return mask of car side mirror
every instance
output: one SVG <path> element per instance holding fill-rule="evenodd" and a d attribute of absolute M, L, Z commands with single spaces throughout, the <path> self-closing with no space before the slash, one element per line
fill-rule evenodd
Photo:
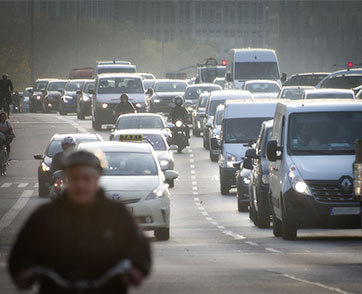
<path fill-rule="evenodd" d="M 63 89 L 58 89 L 58 92 L 61 94 L 63 94 Z"/>
<path fill-rule="evenodd" d="M 241 162 L 239 161 L 234 163 L 233 164 L 234 168 L 239 169 L 240 169 L 241 165 Z"/>
<path fill-rule="evenodd" d="M 282 83 L 286 82 L 287 78 L 287 74 L 286 73 L 282 73 L 281 77 L 281 81 Z"/>
<path fill-rule="evenodd" d="M 95 90 L 93 89 L 89 89 L 88 92 L 88 94 L 95 94 Z"/>
<path fill-rule="evenodd" d="M 256 149 L 252 148 L 250 149 L 248 149 L 245 154 L 246 157 L 253 159 L 258 159 L 259 157 L 256 153 Z"/>
<path fill-rule="evenodd" d="M 172 123 L 168 123 L 167 126 L 167 128 L 171 129 L 175 127 L 176 126 Z"/>
<path fill-rule="evenodd" d="M 149 96 L 153 96 L 154 92 L 153 89 L 150 88 L 146 90 L 145 94 Z"/>
<path fill-rule="evenodd" d="M 218 138 L 211 138 L 210 140 L 211 148 L 215 150 L 217 150 L 221 148 L 221 147 L 217 139 Z"/>
<path fill-rule="evenodd" d="M 267 157 L 269 161 L 273 162 L 277 161 L 277 160 L 282 158 L 282 154 L 278 155 L 278 151 L 282 152 L 282 148 L 280 147 L 278 147 L 277 142 L 276 140 L 270 140 L 267 145 Z"/>
<path fill-rule="evenodd" d="M 195 84 L 199 84 L 200 82 L 200 78 L 196 78 L 195 80 Z"/>
<path fill-rule="evenodd" d="M 32 157 L 34 157 L 34 159 L 38 160 L 42 160 L 44 156 L 41 154 L 36 154 Z"/>
<path fill-rule="evenodd" d="M 44 94 L 46 94 L 46 90 L 44 89 L 40 91 Z"/>
<path fill-rule="evenodd" d="M 226 75 L 225 80 L 228 82 L 232 82 L 233 78 L 232 80 L 232 76 L 230 72 L 229 71 Z"/>
<path fill-rule="evenodd" d="M 177 145 L 170 145 L 169 150 L 173 151 L 177 151 L 178 149 Z"/>
<path fill-rule="evenodd" d="M 252 165 L 252 159 L 248 157 L 245 157 L 243 160 L 243 168 L 248 170 L 252 170 L 253 166 Z"/>
<path fill-rule="evenodd" d="M 165 178 L 166 180 L 171 181 L 177 179 L 179 175 L 179 173 L 173 170 L 167 170 L 164 172 Z"/>

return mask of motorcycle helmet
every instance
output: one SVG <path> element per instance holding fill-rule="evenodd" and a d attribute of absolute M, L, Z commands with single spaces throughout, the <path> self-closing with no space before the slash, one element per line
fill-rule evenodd
<path fill-rule="evenodd" d="M 124 93 L 120 96 L 120 100 L 122 101 L 123 99 L 126 100 L 126 103 L 129 99 L 128 94 Z"/>
<path fill-rule="evenodd" d="M 7 79 L 8 78 L 8 74 L 7 73 L 3 73 L 2 77 L 3 79 Z"/>
<path fill-rule="evenodd" d="M 183 98 L 181 96 L 177 96 L 174 101 L 175 105 L 178 106 L 176 105 L 181 106 L 183 103 Z"/>

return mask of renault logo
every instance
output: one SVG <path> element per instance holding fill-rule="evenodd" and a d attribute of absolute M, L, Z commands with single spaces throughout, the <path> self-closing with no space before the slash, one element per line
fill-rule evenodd
<path fill-rule="evenodd" d="M 347 193 L 351 193 L 353 188 L 353 186 L 352 179 L 349 177 L 342 177 L 340 181 L 340 186 L 341 190 Z"/>
<path fill-rule="evenodd" d="M 113 200 L 120 200 L 121 196 L 120 194 L 113 194 L 112 197 Z"/>

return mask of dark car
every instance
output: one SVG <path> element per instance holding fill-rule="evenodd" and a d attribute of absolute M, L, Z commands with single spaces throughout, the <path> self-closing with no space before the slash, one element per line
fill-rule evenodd
<path fill-rule="evenodd" d="M 94 90 L 95 82 L 94 80 L 90 80 L 86 82 L 85 82 L 83 86 L 81 91 L 78 92 L 77 99 L 77 118 L 82 120 L 85 119 L 85 116 L 90 116 L 92 115 L 91 110 L 91 104 L 92 94 L 89 93 L 89 91 Z"/>
<path fill-rule="evenodd" d="M 204 83 L 206 84 L 196 84 L 187 86 L 184 96 L 185 102 L 186 105 L 191 106 L 195 106 L 201 93 L 205 92 L 209 92 L 217 90 L 222 90 L 222 88 L 218 85 L 212 84 L 208 84 Z"/>
<path fill-rule="evenodd" d="M 198 101 L 195 108 L 192 113 L 192 123 L 193 135 L 198 137 L 199 136 L 200 136 L 204 128 L 203 124 L 205 116 L 206 116 L 206 105 L 208 98 L 210 94 L 209 92 L 203 92 L 199 97 Z"/>
<path fill-rule="evenodd" d="M 61 143 L 65 136 L 73 136 L 75 139 L 77 144 L 86 142 L 103 141 L 103 139 L 97 134 L 87 134 L 78 133 L 74 134 L 55 134 L 51 139 L 44 153 L 45 154 L 38 154 L 34 155 L 34 159 L 41 160 L 40 164 L 38 168 L 38 181 L 39 197 L 48 197 L 49 193 L 49 189 L 51 184 L 51 176 L 49 172 L 52 162 L 54 155 L 62 151 Z"/>
<path fill-rule="evenodd" d="M 53 80 L 48 83 L 46 90 L 44 94 L 45 95 L 43 99 L 42 108 L 44 113 L 48 113 L 53 110 L 58 110 L 60 98 L 67 82 L 67 80 Z"/>
<path fill-rule="evenodd" d="M 244 167 L 246 169 L 250 168 L 251 170 L 249 188 L 249 194 L 250 202 L 249 206 L 250 218 L 254 223 L 257 226 L 261 228 L 266 228 L 270 227 L 271 214 L 268 194 L 269 192 L 269 162 L 266 157 L 266 149 L 267 143 L 271 137 L 273 124 L 273 121 L 267 121 L 262 124 L 261 130 L 256 144 L 255 149 L 249 149 L 246 154 L 247 160 L 245 160 L 252 164 L 245 164 Z"/>
<path fill-rule="evenodd" d="M 35 84 L 31 92 L 31 94 L 29 98 L 29 111 L 31 112 L 42 111 L 43 109 L 43 100 L 45 96 L 46 90 L 47 87 L 49 82 L 54 79 L 40 79 L 36 80 Z"/>
<path fill-rule="evenodd" d="M 234 163 L 234 167 L 238 168 L 235 174 L 236 179 L 237 197 L 237 201 L 238 211 L 240 212 L 244 212 L 248 211 L 249 203 L 249 193 L 250 173 L 251 175 L 250 169 L 243 168 L 245 164 L 246 166 L 246 161 L 244 158 L 244 162 L 240 163 Z"/>
<path fill-rule="evenodd" d="M 61 115 L 65 115 L 68 113 L 77 113 L 77 102 L 78 96 L 82 89 L 86 80 L 69 80 L 66 85 L 62 95 L 59 102 L 59 114 Z"/>
<path fill-rule="evenodd" d="M 183 97 L 187 86 L 187 82 L 182 80 L 163 80 L 156 80 L 155 85 L 154 83 L 153 91 L 152 95 L 148 101 L 149 112 L 162 112 L 169 113 L 171 110 L 173 101 L 175 97 L 179 96 Z"/>
<path fill-rule="evenodd" d="M 287 80 L 283 85 L 284 86 L 315 86 L 322 80 L 329 75 L 329 73 L 321 72 L 317 72 L 315 73 L 302 73 L 290 76 Z"/>

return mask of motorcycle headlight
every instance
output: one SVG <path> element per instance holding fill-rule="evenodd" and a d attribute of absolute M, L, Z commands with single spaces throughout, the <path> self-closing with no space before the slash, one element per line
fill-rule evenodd
<path fill-rule="evenodd" d="M 46 164 L 44 163 L 46 162 L 42 162 L 41 164 L 41 168 L 43 172 L 46 172 L 50 170 L 50 167 Z"/>
<path fill-rule="evenodd" d="M 182 121 L 176 121 L 175 125 L 177 125 L 175 126 L 179 128 L 182 127 L 183 124 Z"/>
<path fill-rule="evenodd" d="M 243 180 L 244 184 L 248 185 L 250 182 L 250 178 L 244 177 Z"/>
<path fill-rule="evenodd" d="M 40 100 L 41 98 L 40 94 L 39 96 L 38 94 L 36 97 L 37 100 Z"/>
<path fill-rule="evenodd" d="M 232 154 L 228 153 L 226 153 L 226 157 L 225 155 L 226 159 L 227 167 L 231 168 L 235 167 L 233 165 L 237 160 L 236 156 Z"/>
<path fill-rule="evenodd" d="M 269 175 L 262 175 L 262 178 L 261 179 L 263 184 L 269 184 Z"/>
<path fill-rule="evenodd" d="M 108 104 L 104 103 L 102 105 L 103 110 L 104 108 L 105 110 L 108 106 Z"/>
<path fill-rule="evenodd" d="M 289 168 L 288 177 L 293 189 L 297 192 L 302 194 L 312 196 L 312 194 L 308 186 L 300 175 L 295 165 L 291 165 Z"/>
<path fill-rule="evenodd" d="M 137 107 L 135 108 L 141 108 L 142 107 L 141 103 L 137 103 L 135 106 Z"/>
<path fill-rule="evenodd" d="M 163 167 L 167 166 L 169 162 L 166 160 L 161 160 L 160 163 L 161 167 Z"/>
<path fill-rule="evenodd" d="M 151 200 L 160 198 L 164 197 L 164 191 L 162 186 L 160 185 L 158 186 L 147 196 L 145 200 Z"/>

